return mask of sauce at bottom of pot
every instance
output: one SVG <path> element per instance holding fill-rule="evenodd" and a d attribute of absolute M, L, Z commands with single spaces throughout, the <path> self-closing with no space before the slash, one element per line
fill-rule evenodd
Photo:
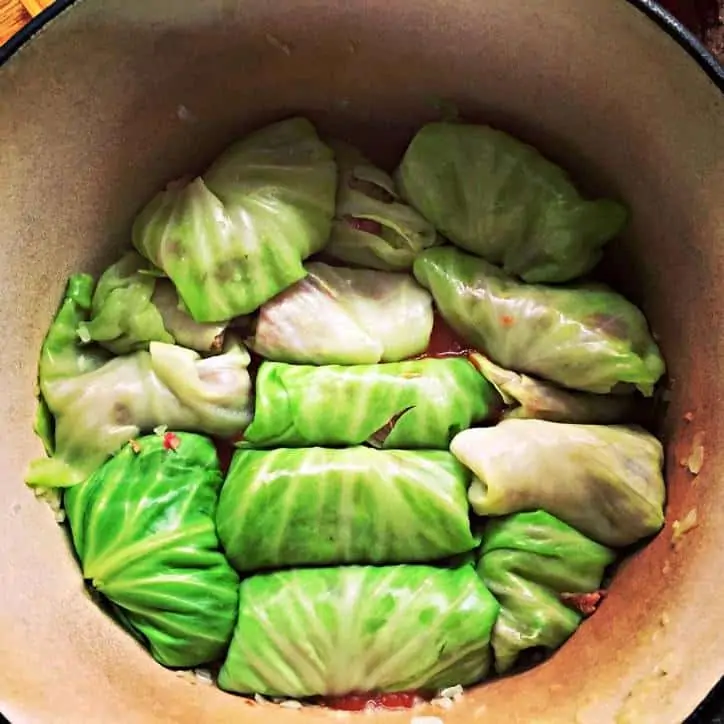
<path fill-rule="evenodd" d="M 464 341 L 445 321 L 439 313 L 435 312 L 432 332 L 428 346 L 424 352 L 414 359 L 458 357 L 467 356 L 470 352 L 475 351 L 473 347 Z"/>
<path fill-rule="evenodd" d="M 376 693 L 361 694 L 357 693 L 336 697 L 326 697 L 319 700 L 320 705 L 332 709 L 348 711 L 362 711 L 370 709 L 409 709 L 427 700 L 418 692 Z"/>

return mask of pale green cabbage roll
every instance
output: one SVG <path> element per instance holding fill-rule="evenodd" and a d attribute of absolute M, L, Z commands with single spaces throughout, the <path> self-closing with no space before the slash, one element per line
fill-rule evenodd
<path fill-rule="evenodd" d="M 100 278 L 93 295 L 90 320 L 79 325 L 78 334 L 84 342 L 95 341 L 117 355 L 148 348 L 150 342 L 175 343 L 201 352 L 214 353 L 222 349 L 227 322 L 204 323 L 195 321 L 185 309 L 172 283 L 137 253 L 129 252 L 105 271 Z"/>
<path fill-rule="evenodd" d="M 444 687 L 472 684 L 485 678 L 491 664 L 490 635 L 500 607 L 470 564 L 453 569 L 416 565 L 292 569 L 251 576 L 241 583 L 239 601 L 239 615 L 229 652 L 217 679 L 221 689 L 241 693 L 300 698 L 317 695 L 341 695 L 353 692 L 436 690 Z"/>
<path fill-rule="evenodd" d="M 502 418 L 539 419 L 552 421 L 585 424 L 605 424 L 631 422 L 638 414 L 641 400 L 635 396 L 623 395 L 608 395 L 578 392 L 565 389 L 544 381 L 500 367 L 482 354 L 474 352 L 469 355 L 470 360 L 497 390 L 507 407 L 503 412 Z"/>
<path fill-rule="evenodd" d="M 432 297 L 407 274 L 329 266 L 319 261 L 306 265 L 308 274 L 305 278 L 264 305 L 260 311 L 254 336 L 248 343 L 255 352 L 270 360 L 302 364 L 366 364 L 397 361 L 422 353 L 428 345 L 433 325 Z"/>
<path fill-rule="evenodd" d="M 412 140 L 399 167 L 396 179 L 403 197 L 427 218 L 443 235 L 462 248 L 504 268 L 507 273 L 518 276 L 528 282 L 562 282 L 574 279 L 590 271 L 601 258 L 603 246 L 624 228 L 628 216 L 626 208 L 614 200 L 584 200 L 565 172 L 542 156 L 537 150 L 505 133 L 487 126 L 457 123 L 430 123 L 422 128 Z"/>
<path fill-rule="evenodd" d="M 82 482 L 127 441 L 164 424 L 173 429 L 231 436 L 244 430 L 251 419 L 251 384 L 248 368 L 250 357 L 244 346 L 229 336 L 222 354 L 203 359 L 193 349 L 152 341 L 148 350 L 110 359 L 94 347 L 81 344 L 75 331 L 87 319 L 94 279 L 86 274 L 71 277 L 65 299 L 44 341 L 40 362 L 39 379 L 42 398 L 55 419 L 53 456 L 32 461 L 26 479 L 28 484 L 46 487 L 68 487 Z M 48 423 L 41 426 L 44 438 L 51 427 Z"/>
<path fill-rule="evenodd" d="M 646 396 L 652 396 L 654 387 L 665 371 L 665 364 L 643 313 L 621 295 L 602 284 L 555 286 L 521 283 L 488 262 L 449 246 L 426 250 L 415 260 L 414 273 L 417 280 L 432 293 L 436 305 L 446 322 L 469 343 L 505 368 L 534 375 L 570 389 L 600 394 L 639 391 Z"/>
<path fill-rule="evenodd" d="M 410 270 L 418 252 L 437 244 L 436 230 L 416 211 L 401 200 L 389 175 L 369 162 L 357 149 L 343 142 L 335 141 L 330 144 L 334 151 L 339 169 L 339 178 L 335 217 L 329 242 L 325 248 L 325 254 L 348 263 L 368 268 L 392 271 Z"/>
<path fill-rule="evenodd" d="M 304 276 L 302 261 L 322 248 L 328 240 L 334 210 L 337 172 L 332 151 L 318 137 L 312 124 L 304 118 L 291 118 L 258 130 L 228 148 L 203 175 L 188 182 L 175 182 L 156 195 L 139 214 L 133 226 L 133 244 L 140 253 L 163 271 L 173 282 L 192 317 L 199 322 L 216 322 L 251 313 L 263 303 Z"/>
<path fill-rule="evenodd" d="M 645 430 L 634 427 L 566 424 L 537 420 L 513 420 L 504 421 L 494 427 L 471 429 L 459 433 L 451 442 L 451 452 L 474 473 L 475 477 L 469 491 L 469 499 L 474 511 L 480 516 L 494 516 L 529 510 L 543 509 L 600 543 L 611 546 L 625 546 L 657 532 L 663 526 L 665 489 L 662 473 L 663 451 L 661 443 Z"/>

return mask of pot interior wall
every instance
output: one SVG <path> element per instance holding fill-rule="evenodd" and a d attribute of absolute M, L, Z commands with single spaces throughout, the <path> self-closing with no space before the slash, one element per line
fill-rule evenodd
<path fill-rule="evenodd" d="M 722 96 L 679 46 L 623 0 L 533 0 L 512 6 L 507 0 L 337 3 L 320 1 L 202 0 L 187 5 L 169 0 L 86 0 L 75 5 L 8 62 L 0 74 L 0 184 L 3 212 L 0 218 L 0 368 L 3 374 L 0 407 L 6 426 L 0 445 L 2 466 L 0 627 L 2 631 L 0 705 L 13 722 L 226 722 L 328 721 L 329 714 L 273 711 L 191 682 L 159 667 L 85 596 L 63 532 L 22 483 L 24 467 L 41 450 L 31 431 L 37 352 L 67 276 L 73 270 L 99 271 L 129 240 L 129 224 L 141 204 L 164 182 L 203 165 L 227 143 L 258 123 L 303 111 L 327 131 L 358 142 L 378 161 L 387 162 L 399 155 L 414 129 L 451 101 L 468 117 L 496 124 L 540 146 L 592 190 L 604 190 L 625 199 L 635 210 L 629 234 L 610 249 L 633 297 L 643 303 L 670 365 L 671 399 L 665 421 L 670 495 L 666 529 L 621 572 L 602 608 L 555 657 L 533 671 L 480 687 L 444 718 L 445 722 L 680 722 L 724 670 L 724 610 L 716 604 L 723 590 L 718 570 L 724 563 L 724 488 L 717 484 L 724 466 L 721 369 L 724 260 L 724 165 L 720 150 L 724 129 Z M 705 434 L 705 467 L 696 479 L 680 465 L 698 432 Z M 674 549 L 671 544 L 672 523 L 695 507 L 699 525 Z M 409 721 L 410 714 L 385 714 L 379 721 Z"/>

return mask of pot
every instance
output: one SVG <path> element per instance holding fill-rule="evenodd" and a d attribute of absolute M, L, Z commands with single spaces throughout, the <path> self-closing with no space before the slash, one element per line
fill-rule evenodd
<path fill-rule="evenodd" d="M 0 707 L 14 724 L 37 722 L 175 722 L 322 723 L 336 720 L 325 710 L 286 711 L 223 693 L 162 668 L 87 597 L 64 531 L 22 481 L 26 464 L 41 451 L 32 431 L 38 350 L 69 273 L 80 270 L 97 273 L 128 243 L 132 217 L 155 190 L 174 177 L 199 170 L 230 141 L 256 126 L 300 110 L 325 130 L 361 144 L 378 163 L 398 157 L 415 128 L 453 102 L 465 117 L 495 124 L 533 143 L 574 174 L 589 189 L 624 198 L 634 210 L 628 233 L 607 252 L 625 291 L 644 308 L 668 361 L 670 393 L 664 418 L 669 494 L 666 529 L 624 565 L 601 608 L 555 656 L 533 670 L 479 686 L 450 712 L 420 711 L 449 723 L 682 722 L 724 672 L 724 385 L 724 285 L 724 78 L 692 37 L 653 4 L 592 0 L 487 0 L 330 2 L 325 0 L 200 0 L 184 4 L 167 0 L 60 0 L 26 35 L 45 28 L 19 49 L 19 39 L 8 46 L 0 78 L 1 198 L 0 329 L 1 413 L 6 433 L 0 438 L 1 480 Z M 694 510 L 697 526 L 672 545 L 673 528 Z M 682 464 L 696 447 L 703 447 L 702 471 L 695 476 Z M 410 722 L 411 712 L 393 712 L 368 718 L 379 723 Z"/>

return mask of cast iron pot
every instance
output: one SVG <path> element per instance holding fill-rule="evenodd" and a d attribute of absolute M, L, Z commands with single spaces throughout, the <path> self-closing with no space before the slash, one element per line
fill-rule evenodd
<path fill-rule="evenodd" d="M 195 723 L 303 724 L 334 721 L 322 710 L 298 712 L 258 705 L 165 671 L 86 596 L 66 539 L 49 510 L 23 485 L 23 469 L 41 449 L 31 430 L 38 349 L 70 271 L 98 272 L 127 243 L 133 214 L 165 181 L 202 167 L 231 140 L 262 123 L 301 110 L 324 128 L 360 143 L 378 162 L 398 156 L 417 125 L 439 115 L 439 104 L 454 102 L 466 117 L 488 121 L 533 142 L 594 189 L 623 197 L 635 210 L 628 235 L 609 250 L 628 293 L 645 307 L 670 367 L 670 402 L 664 421 L 669 491 L 666 529 L 623 568 L 602 607 L 553 658 L 530 672 L 480 686 L 452 711 L 434 714 L 449 723 L 676 723 L 684 720 L 724 671 L 724 339 L 724 82 L 715 65 L 685 32 L 655 7 L 615 0 L 275 0 L 86 0 L 73 3 L 61 0 L 26 36 L 53 18 L 29 43 L 11 42 L 0 75 L 0 415 L 4 423 L 0 444 L 2 502 L 0 506 L 0 707 L 14 723 Z M 681 465 L 696 438 L 705 448 L 703 469 L 696 478 Z M 672 524 L 696 508 L 698 526 L 672 547 Z M 411 713 L 382 713 L 364 721 L 410 722 Z"/>

